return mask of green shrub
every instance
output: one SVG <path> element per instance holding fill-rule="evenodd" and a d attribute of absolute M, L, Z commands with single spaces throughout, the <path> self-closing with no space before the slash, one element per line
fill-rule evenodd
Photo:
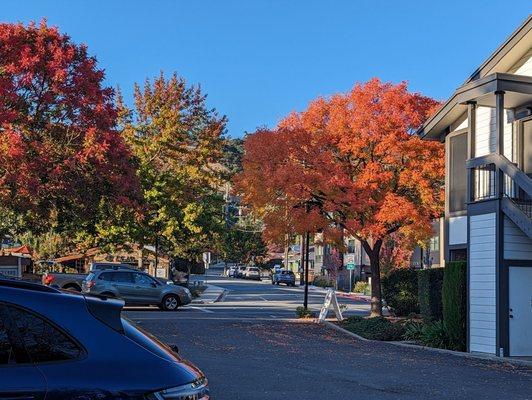
<path fill-rule="evenodd" d="M 418 298 L 417 275 L 416 271 L 412 269 L 406 269 L 402 268 L 393 271 L 386 277 L 382 279 L 382 296 L 391 312 L 397 316 L 406 316 L 410 314 L 419 312 Z"/>
<path fill-rule="evenodd" d="M 307 308 L 305 308 L 302 306 L 300 306 L 296 308 L 296 316 L 299 318 L 314 318 L 316 314 Z"/>
<path fill-rule="evenodd" d="M 449 262 L 445 268 L 442 291 L 443 315 L 443 325 L 449 340 L 449 347 L 456 350 L 465 351 L 466 347 L 467 293 L 467 277 L 466 272 L 467 270 L 465 262 Z"/>
<path fill-rule="evenodd" d="M 449 339 L 445 327 L 444 323 L 441 321 L 435 321 L 428 324 L 424 325 L 421 331 L 420 340 L 422 344 L 426 346 L 445 349 L 449 348 Z"/>
<path fill-rule="evenodd" d="M 334 282 L 330 278 L 326 276 L 318 275 L 319 276 L 315 276 L 313 283 L 314 286 L 323 287 L 323 288 L 334 287 Z"/>
<path fill-rule="evenodd" d="M 404 330 L 403 339 L 406 340 L 411 341 L 415 341 L 417 342 L 421 340 L 422 332 L 424 327 L 423 323 L 412 321 L 407 321 L 404 325 L 403 323 Z"/>
<path fill-rule="evenodd" d="M 436 320 L 441 320 L 443 316 L 442 299 L 442 290 L 444 270 L 443 268 L 435 268 L 431 269 L 418 270 L 418 298 L 420 314 L 421 314 L 425 322 L 428 322 Z"/>
<path fill-rule="evenodd" d="M 369 295 L 371 289 L 369 283 L 368 283 L 364 281 L 359 281 L 355 283 L 353 290 L 356 293 L 362 293 L 366 295 Z"/>
<path fill-rule="evenodd" d="M 390 341 L 401 340 L 404 333 L 404 329 L 402 325 L 398 323 L 393 323 L 384 317 L 364 318 L 357 316 L 352 316 L 341 322 L 342 327 L 365 338 L 373 340 Z"/>

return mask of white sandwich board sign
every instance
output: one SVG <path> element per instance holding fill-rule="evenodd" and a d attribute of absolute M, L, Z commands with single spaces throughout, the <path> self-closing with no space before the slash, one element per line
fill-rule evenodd
<path fill-rule="evenodd" d="M 322 307 L 318 318 L 318 322 L 324 321 L 326 319 L 329 309 L 332 307 L 339 322 L 343 320 L 342 314 L 340 309 L 335 291 L 332 289 L 328 289 L 325 297 L 323 306 Z"/>

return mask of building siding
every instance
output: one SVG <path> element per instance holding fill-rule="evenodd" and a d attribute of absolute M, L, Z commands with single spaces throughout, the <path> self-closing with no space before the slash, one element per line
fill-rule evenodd
<path fill-rule="evenodd" d="M 470 351 L 495 354 L 496 350 L 496 255 L 495 247 L 496 243 L 496 216 L 494 212 L 489 214 L 477 215 L 469 217 L 470 239 L 469 250 L 469 339 Z"/>
<path fill-rule="evenodd" d="M 508 260 L 532 260 L 532 240 L 521 231 L 506 215 L 504 218 L 504 258 Z"/>
<path fill-rule="evenodd" d="M 478 106 L 476 110 L 476 123 L 475 146 L 475 156 L 478 157 L 496 152 L 496 121 L 495 108 Z M 510 161 L 514 161 L 514 150 L 512 129 L 513 111 L 511 110 L 505 110 L 504 137 L 504 154 Z"/>
<path fill-rule="evenodd" d="M 523 57 L 510 69 L 510 73 L 512 73 L 520 75 L 532 76 L 532 50 L 531 50 Z"/>

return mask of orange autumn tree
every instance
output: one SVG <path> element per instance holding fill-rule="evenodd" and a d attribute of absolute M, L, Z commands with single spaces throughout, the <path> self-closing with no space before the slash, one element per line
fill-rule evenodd
<path fill-rule="evenodd" d="M 349 92 L 335 95 L 327 99 L 319 98 L 311 103 L 306 111 L 289 115 L 275 130 L 260 130 L 246 139 L 242 173 L 236 178 L 236 185 L 242 194 L 244 202 L 253 207 L 264 219 L 266 236 L 276 236 L 291 230 L 296 233 L 321 231 L 333 236 L 338 229 L 360 240 L 370 260 L 372 277 L 371 298 L 371 316 L 382 315 L 380 272 L 381 249 L 386 239 L 393 235 L 399 235 L 410 243 L 421 243 L 431 236 L 431 220 L 441 215 L 443 207 L 444 152 L 442 143 L 423 141 L 413 133 L 438 105 L 436 101 L 416 93 L 409 92 L 406 83 L 395 85 L 373 79 L 364 84 L 358 84 Z"/>

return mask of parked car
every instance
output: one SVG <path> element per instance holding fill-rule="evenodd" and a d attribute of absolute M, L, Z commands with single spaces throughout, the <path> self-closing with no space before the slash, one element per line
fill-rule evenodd
<path fill-rule="evenodd" d="M 260 271 L 258 267 L 248 267 L 244 270 L 243 275 L 243 277 L 246 279 L 251 279 L 260 281 L 261 279 Z"/>
<path fill-rule="evenodd" d="M 0 278 L 0 398 L 41 400 L 94 399 L 106 400 L 117 399 L 209 399 L 209 388 L 204 374 L 194 365 L 180 357 L 175 346 L 165 345 L 120 315 L 124 302 L 116 299 L 100 298 L 56 289 L 38 284 Z"/>
<path fill-rule="evenodd" d="M 127 305 L 156 305 L 165 310 L 172 311 L 177 310 L 179 306 L 185 305 L 190 303 L 193 298 L 189 289 L 178 285 L 164 284 L 146 273 L 139 271 L 119 270 L 113 270 L 93 271 L 86 277 L 82 284 L 82 293 L 101 295 L 106 297 L 119 298 L 123 299 Z"/>
<path fill-rule="evenodd" d="M 42 279 L 42 283 L 45 285 L 68 290 L 72 290 L 80 292 L 82 289 L 82 283 L 88 274 L 64 273 L 48 272 L 43 274 Z M 128 264 L 105 262 L 95 262 L 90 264 L 89 269 L 91 271 L 98 271 L 108 269 L 123 269 L 136 271 L 137 269 Z"/>
<path fill-rule="evenodd" d="M 235 276 L 238 278 L 242 278 L 244 277 L 244 273 L 246 268 L 246 266 L 239 266 L 236 271 Z"/>
<path fill-rule="evenodd" d="M 233 266 L 229 267 L 229 268 L 227 272 L 227 276 L 230 277 L 235 277 L 236 273 L 238 268 L 236 266 Z"/>
<path fill-rule="evenodd" d="M 292 271 L 280 270 L 280 271 L 272 275 L 272 284 L 274 284 L 280 285 L 278 284 L 283 283 L 289 286 L 295 286 L 295 276 L 293 272 Z"/>

